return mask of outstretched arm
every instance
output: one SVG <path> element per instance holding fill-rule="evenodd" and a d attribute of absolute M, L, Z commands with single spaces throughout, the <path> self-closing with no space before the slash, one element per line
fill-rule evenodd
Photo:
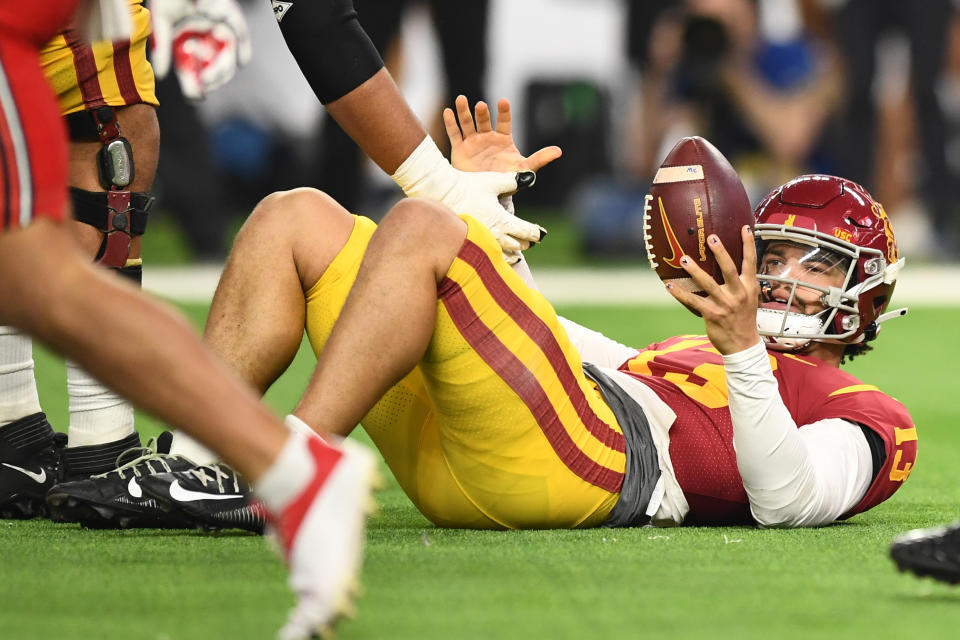
<path fill-rule="evenodd" d="M 360 25 L 351 0 L 317 0 L 310 2 L 297 2 L 275 11 L 283 36 L 311 87 L 340 125 L 380 167 L 390 174 L 407 196 L 438 200 L 458 214 L 469 214 L 490 228 L 504 252 L 504 257 L 510 264 L 520 259 L 520 252 L 541 239 L 544 229 L 509 214 L 499 205 L 498 198 L 517 189 L 516 174 L 512 172 L 465 174 L 453 168 L 442 155 L 412 112 L 383 65 L 379 55 Z"/>
<path fill-rule="evenodd" d="M 394 174 L 400 166 L 427 137 L 426 131 L 405 100 L 386 68 L 381 68 L 375 74 L 351 91 L 326 105 L 330 114 L 344 130 L 380 168 L 390 175 Z"/>
<path fill-rule="evenodd" d="M 389 174 L 393 173 L 427 135 L 425 130 L 398 89 L 372 42 L 360 24 L 352 0 L 312 0 L 292 4 L 284 10 L 273 8 L 284 39 L 310 86 L 332 116 L 377 165 Z"/>

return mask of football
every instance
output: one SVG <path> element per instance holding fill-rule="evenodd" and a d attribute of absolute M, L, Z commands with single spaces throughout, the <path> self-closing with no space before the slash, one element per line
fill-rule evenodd
<path fill-rule="evenodd" d="M 720 284 L 724 281 L 720 268 L 706 242 L 709 234 L 716 234 L 739 269 L 743 258 L 741 230 L 744 225 L 754 226 L 755 219 L 746 191 L 735 170 L 719 150 L 701 136 L 683 137 L 667 155 L 657 172 L 645 200 L 644 231 L 649 262 L 661 280 L 698 294 L 704 294 L 681 266 L 680 259 L 685 253 Z"/>

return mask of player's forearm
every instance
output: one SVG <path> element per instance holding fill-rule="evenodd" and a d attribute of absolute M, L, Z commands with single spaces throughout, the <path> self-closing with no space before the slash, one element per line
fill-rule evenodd
<path fill-rule="evenodd" d="M 339 99 L 327 104 L 328 111 L 346 132 L 382 170 L 392 175 L 425 138 L 427 134 L 423 126 L 413 113 L 387 70 L 382 68 L 366 81 Z"/>
<path fill-rule="evenodd" d="M 314 0 L 292 4 L 279 18 L 281 31 L 289 48 L 314 92 L 339 124 L 376 164 L 389 174 L 393 173 L 426 136 L 425 129 L 411 110 L 385 67 L 379 54 L 360 24 L 352 0 Z"/>
<path fill-rule="evenodd" d="M 810 450 L 780 396 L 778 384 L 773 374 L 767 353 L 761 342 L 754 347 L 724 358 L 738 467 L 751 507 L 751 512 L 758 523 L 768 526 L 816 526 L 830 523 L 849 508 L 843 492 L 839 492 L 826 481 L 831 474 L 842 474 L 844 470 L 829 466 L 836 463 L 832 457 L 821 459 L 821 465 Z"/>
<path fill-rule="evenodd" d="M 293 4 L 277 17 L 287 45 L 312 89 L 340 125 L 377 164 L 391 175 L 426 136 L 424 128 L 412 112 L 384 66 L 381 57 L 358 21 L 352 0 L 313 0 Z"/>

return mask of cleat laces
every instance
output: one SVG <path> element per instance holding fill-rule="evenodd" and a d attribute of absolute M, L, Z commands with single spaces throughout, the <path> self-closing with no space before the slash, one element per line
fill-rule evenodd
<path fill-rule="evenodd" d="M 92 476 L 92 478 L 105 478 L 115 475 L 122 479 L 126 479 L 129 472 L 136 477 L 174 471 L 168 461 L 185 459 L 180 455 L 158 452 L 157 438 L 151 438 L 145 447 L 133 447 L 124 451 L 117 457 L 116 468 L 110 471 Z"/>
<path fill-rule="evenodd" d="M 187 472 L 197 478 L 203 487 L 207 487 L 208 483 L 216 483 L 218 493 L 223 494 L 228 493 L 224 488 L 224 482 L 227 481 L 232 485 L 232 493 L 246 493 L 241 489 L 237 472 L 224 463 L 215 463 L 188 470 Z"/>

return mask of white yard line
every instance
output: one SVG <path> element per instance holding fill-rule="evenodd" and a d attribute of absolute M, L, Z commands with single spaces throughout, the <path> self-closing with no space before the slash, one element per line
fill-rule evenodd
<path fill-rule="evenodd" d="M 676 304 L 664 290 L 653 273 L 645 269 L 624 269 L 543 268 L 535 271 L 534 276 L 541 290 L 550 301 L 556 304 L 639 304 L 657 306 Z M 936 268 L 925 265 L 903 269 L 893 299 L 894 305 L 935 306 L 960 306 L 960 265 L 950 265 Z M 153 267 L 148 265 L 144 272 L 144 288 L 157 295 L 183 302 L 209 302 L 212 298 L 221 270 L 220 265 L 204 265 L 180 267 Z"/>

